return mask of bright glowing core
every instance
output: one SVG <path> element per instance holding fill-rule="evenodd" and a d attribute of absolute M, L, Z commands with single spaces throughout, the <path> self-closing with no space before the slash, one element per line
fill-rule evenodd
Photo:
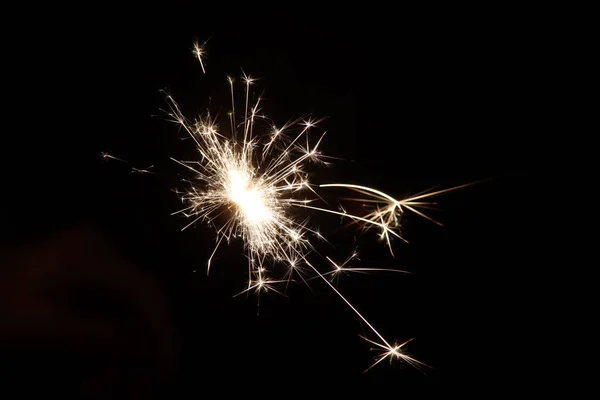
<path fill-rule="evenodd" d="M 231 200 L 238 205 L 243 214 L 246 221 L 252 223 L 267 221 L 271 219 L 271 211 L 265 203 L 265 199 L 263 193 L 253 185 L 250 177 L 246 172 L 233 169 L 229 171 L 229 183 L 228 192 Z"/>

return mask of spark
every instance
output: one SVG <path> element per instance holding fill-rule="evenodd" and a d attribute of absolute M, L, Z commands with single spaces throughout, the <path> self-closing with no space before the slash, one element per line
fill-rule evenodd
<path fill-rule="evenodd" d="M 303 118 L 278 126 L 260 112 L 261 96 L 254 98 L 253 87 L 257 79 L 243 72 L 241 78 L 244 94 L 243 107 L 236 108 L 234 79 L 227 76 L 231 97 L 231 110 L 228 114 L 230 134 L 224 133 L 217 120 L 208 113 L 194 120 L 187 119 L 172 96 L 167 94 L 168 115 L 193 141 L 198 154 L 198 160 L 186 161 L 172 159 L 194 174 L 194 178 L 188 182 L 190 188 L 181 195 L 184 208 L 172 214 L 182 214 L 190 220 L 182 229 L 204 222 L 216 229 L 215 246 L 207 262 L 208 274 L 220 246 L 239 238 L 243 244 L 248 260 L 248 281 L 246 289 L 239 293 L 274 291 L 283 294 L 274 288 L 281 283 L 290 281 L 292 274 L 297 274 L 306 282 L 304 276 L 310 272 L 327 284 L 368 327 L 378 340 L 364 339 L 384 350 L 370 368 L 387 358 L 398 358 L 416 366 L 423 364 L 403 352 L 403 346 L 409 341 L 393 346 L 382 335 L 329 280 L 326 276 L 347 272 L 389 271 L 404 272 L 396 269 L 347 267 L 349 263 L 357 258 L 356 252 L 340 264 L 325 256 L 325 264 L 335 266 L 333 271 L 321 273 L 309 256 L 317 253 L 313 239 L 323 240 L 324 236 L 310 225 L 310 219 L 300 217 L 303 209 L 339 215 L 361 225 L 363 229 L 377 228 L 390 251 L 392 236 L 406 241 L 399 232 L 401 215 L 406 209 L 432 220 L 418 209 L 430 204 L 421 200 L 459 188 L 453 188 L 398 200 L 378 190 L 364 186 L 339 183 L 315 185 L 310 182 L 310 164 L 325 164 L 319 148 L 325 133 L 312 137 L 321 120 Z M 333 187 L 357 192 L 366 197 L 346 199 L 371 205 L 373 209 L 364 215 L 353 215 L 344 210 L 337 211 L 314 204 L 324 199 L 317 192 L 318 188 Z M 195 43 L 194 52 L 204 72 L 204 46 Z M 286 279 L 272 279 L 276 266 L 287 268 Z"/>
<path fill-rule="evenodd" d="M 132 167 L 132 173 L 143 174 L 155 174 L 155 172 L 149 170 L 153 168 L 153 165 L 152 165 L 145 168 L 138 168 Z"/>
<path fill-rule="evenodd" d="M 364 204 L 371 204 L 372 211 L 363 216 L 359 216 L 347 213 L 346 211 L 336 211 L 315 207 L 305 206 L 319 211 L 337 214 L 355 221 L 362 224 L 363 229 L 375 228 L 376 227 L 381 230 L 379 237 L 386 242 L 389 251 L 393 254 L 390 235 L 394 236 L 407 243 L 409 242 L 399 233 L 401 226 L 401 219 L 405 209 L 410 211 L 442 227 L 443 224 L 420 211 L 419 208 L 430 208 L 437 203 L 422 200 L 474 185 L 475 181 L 471 183 L 465 184 L 441 190 L 427 192 L 422 194 L 403 199 L 398 200 L 379 190 L 361 185 L 337 183 L 325 184 L 318 185 L 323 188 L 330 187 L 336 187 L 349 189 L 367 196 L 362 198 L 343 198 L 346 200 L 360 202 Z"/>
<path fill-rule="evenodd" d="M 112 160 L 110 159 L 114 160 L 127 163 L 127 161 L 117 157 L 113 156 L 110 154 L 105 152 L 101 152 L 100 155 L 105 161 Z"/>
<path fill-rule="evenodd" d="M 390 357 L 390 361 L 395 359 L 399 359 L 404 361 L 410 365 L 418 369 L 421 367 L 430 367 L 430 366 L 419 361 L 402 351 L 402 348 L 414 339 L 410 339 L 398 345 L 390 346 L 389 345 L 385 346 L 379 343 L 365 337 L 361 335 L 358 335 L 362 338 L 368 342 L 376 346 L 373 350 L 379 351 L 379 355 L 376 357 L 376 361 L 368 368 L 363 372 L 367 372 L 381 362 Z"/>
<path fill-rule="evenodd" d="M 143 168 L 141 168 L 131 167 L 131 174 L 155 174 L 155 172 L 151 171 L 150 171 L 154 166 L 155 165 L 150 165 L 150 166 Z M 100 155 L 102 159 L 106 161 L 113 160 L 128 164 L 130 163 L 128 161 L 118 157 L 112 155 L 106 152 L 101 152 Z"/>
<path fill-rule="evenodd" d="M 328 256 L 324 257 L 331 263 L 331 265 L 335 268 L 331 271 L 323 274 L 324 276 L 328 275 L 332 275 L 332 279 L 338 278 L 341 274 L 345 273 L 354 272 L 361 273 L 378 272 L 398 272 L 402 273 L 411 274 L 410 272 L 402 270 L 397 269 L 385 268 L 361 267 L 346 267 L 351 261 L 356 260 L 358 256 L 357 252 L 354 252 L 349 256 L 342 262 L 338 263 L 333 260 Z"/>
<path fill-rule="evenodd" d="M 198 60 L 201 66 L 201 68 L 204 74 L 206 74 L 205 65 L 204 67 L 203 57 L 206 55 L 205 48 L 207 41 L 202 44 L 199 44 L 199 42 L 195 42 L 193 46 L 193 50 L 192 51 Z"/>

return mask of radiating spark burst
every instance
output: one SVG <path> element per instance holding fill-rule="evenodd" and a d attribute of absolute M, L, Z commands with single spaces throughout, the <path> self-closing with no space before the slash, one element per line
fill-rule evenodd
<path fill-rule="evenodd" d="M 231 93 L 231 110 L 229 114 L 230 136 L 223 135 L 216 120 L 209 114 L 192 121 L 187 120 L 171 95 L 166 96 L 171 110 L 166 113 L 194 140 L 200 160 L 189 161 L 173 160 L 195 173 L 195 181 L 189 181 L 190 189 L 180 197 L 187 206 L 173 214 L 181 213 L 192 220 L 182 230 L 200 221 L 216 227 L 216 245 L 208 260 L 208 273 L 216 252 L 224 241 L 228 243 L 235 238 L 242 238 L 248 259 L 248 287 L 239 294 L 254 290 L 258 292 L 272 290 L 279 293 L 274 286 L 283 282 L 289 282 L 292 273 L 296 273 L 304 280 L 302 270 L 311 271 L 331 288 L 370 329 L 380 341 L 364 339 L 384 350 L 369 369 L 387 358 L 403 360 L 414 366 L 425 365 L 401 351 L 407 341 L 400 345 L 391 345 L 325 276 L 346 272 L 384 271 L 380 268 L 345 267 L 358 254 L 354 253 L 344 263 L 338 264 L 328 257 L 325 262 L 336 267 L 333 271 L 321 273 L 307 257 L 315 251 L 312 239 L 325 239 L 318 231 L 310 227 L 308 219 L 299 219 L 293 208 L 304 208 L 346 217 L 366 228 L 378 228 L 391 251 L 391 236 L 405 240 L 398 232 L 400 225 L 399 215 L 406 209 L 430 219 L 416 208 L 429 205 L 421 200 L 459 187 L 430 193 L 403 200 L 396 200 L 381 191 L 363 186 L 347 184 L 326 184 L 319 187 L 338 187 L 355 191 L 368 197 L 347 199 L 373 204 L 374 208 L 370 213 L 360 216 L 311 205 L 320 198 L 309 180 L 308 163 L 324 163 L 324 157 L 318 149 L 325 133 L 317 137 L 316 144 L 309 136 L 310 131 L 320 122 L 310 118 L 297 120 L 278 127 L 260 112 L 261 96 L 251 103 L 251 87 L 257 80 L 243 72 L 242 80 L 245 93 L 243 113 L 238 122 L 235 99 L 234 78 L 227 77 Z M 274 265 L 287 265 L 287 280 L 274 280 L 269 277 Z M 204 48 L 196 43 L 193 51 L 205 73 L 203 60 Z M 264 126 L 270 126 L 265 134 Z"/>

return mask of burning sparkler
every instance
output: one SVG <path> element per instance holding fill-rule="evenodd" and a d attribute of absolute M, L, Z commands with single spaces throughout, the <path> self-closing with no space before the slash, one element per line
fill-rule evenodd
<path fill-rule="evenodd" d="M 308 169 L 309 163 L 323 163 L 325 157 L 318 151 L 324 133 L 316 137 L 316 143 L 309 135 L 319 122 L 312 119 L 300 119 L 278 127 L 271 123 L 266 116 L 260 113 L 261 97 L 251 104 L 251 87 L 255 81 L 251 76 L 243 74 L 242 81 L 245 92 L 244 107 L 241 112 L 236 109 L 234 79 L 227 78 L 231 94 L 231 111 L 229 115 L 230 135 L 223 134 L 215 119 L 209 114 L 192 122 L 185 118 L 174 98 L 167 94 L 171 119 L 182 127 L 193 140 L 200 158 L 193 161 L 173 160 L 195 173 L 189 188 L 181 197 L 186 206 L 177 212 L 191 219 L 184 229 L 198 222 L 206 222 L 216 228 L 216 245 L 208 261 L 208 272 L 215 254 L 223 242 L 229 243 L 233 238 L 242 238 L 248 259 L 248 287 L 242 292 L 275 290 L 276 284 L 287 281 L 270 278 L 275 265 L 287 266 L 288 276 L 300 266 L 311 271 L 328 284 L 371 330 L 379 340 L 364 339 L 380 348 L 381 354 L 370 368 L 389 357 L 401 359 L 415 366 L 424 365 L 403 352 L 403 347 L 407 342 L 397 345 L 390 344 L 369 322 L 335 287 L 326 277 L 344 271 L 373 271 L 378 269 L 345 267 L 355 254 L 340 265 L 327 256 L 325 264 L 335 266 L 333 271 L 321 273 L 307 257 L 314 250 L 313 239 L 324 239 L 320 233 L 311 227 L 306 219 L 299 219 L 294 209 L 302 208 L 343 216 L 365 228 L 377 228 L 391 252 L 391 239 L 395 237 L 405 241 L 398 230 L 402 213 L 408 210 L 431 220 L 417 208 L 427 206 L 426 198 L 459 188 L 453 188 L 425 194 L 402 200 L 398 200 L 378 190 L 363 186 L 338 183 L 317 186 L 310 183 Z M 344 210 L 337 211 L 315 205 L 319 197 L 315 190 L 335 187 L 356 192 L 366 197 L 345 199 L 373 205 L 373 211 L 363 216 L 349 214 Z M 193 52 L 205 73 L 203 58 L 204 48 L 196 43 Z"/>

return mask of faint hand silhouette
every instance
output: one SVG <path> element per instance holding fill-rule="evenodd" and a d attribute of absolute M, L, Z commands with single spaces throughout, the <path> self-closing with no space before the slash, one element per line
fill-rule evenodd
<path fill-rule="evenodd" d="M 72 229 L 45 240 L 24 245 L 0 255 L 0 351 L 8 375 L 3 373 L 5 379 L 19 386 L 21 381 L 27 382 L 27 386 L 20 386 L 19 391 L 41 385 L 47 395 L 54 389 L 86 398 L 148 398 L 157 385 L 169 379 L 174 366 L 173 336 L 164 294 L 151 276 L 140 271 L 120 257 L 100 234 L 90 229 Z"/>

